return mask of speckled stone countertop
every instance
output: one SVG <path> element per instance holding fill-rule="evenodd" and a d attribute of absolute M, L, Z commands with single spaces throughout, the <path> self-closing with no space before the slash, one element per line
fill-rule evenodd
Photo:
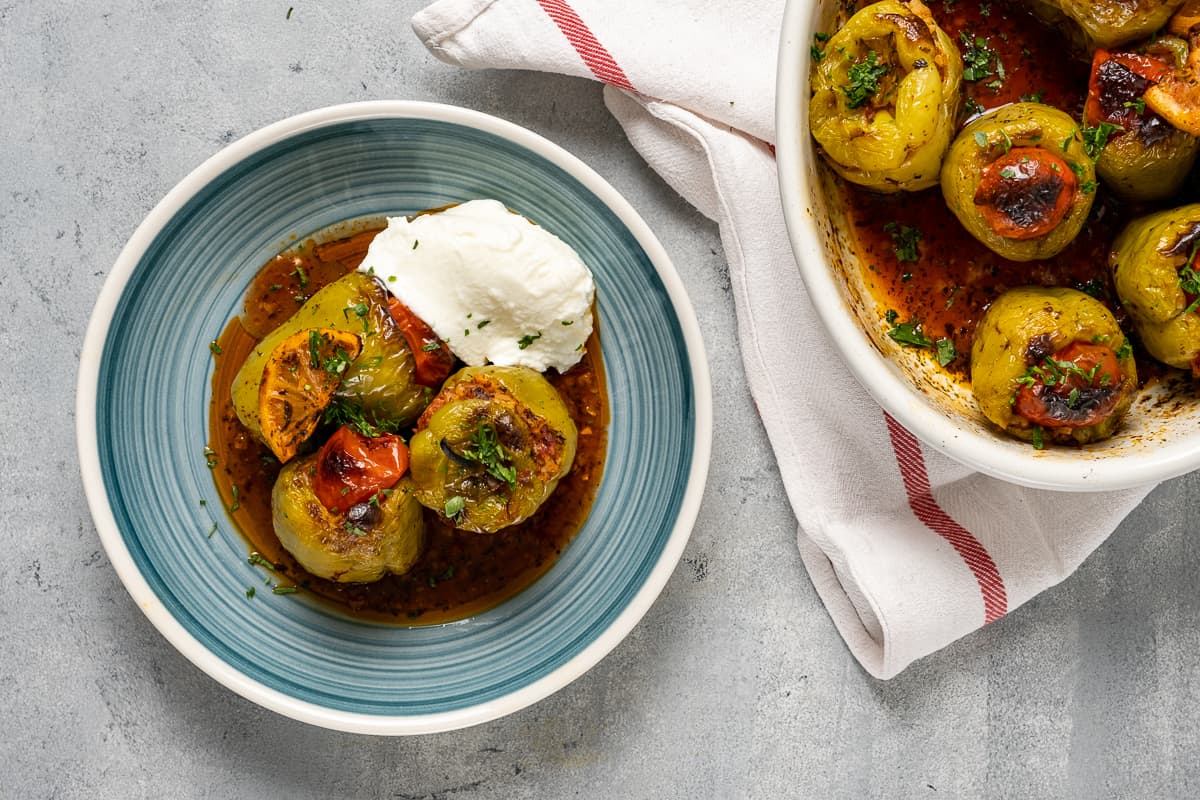
<path fill-rule="evenodd" d="M 1196 719 L 1200 704 L 1200 473 L 1161 486 L 1073 577 L 1010 615 L 885 683 L 866 676 L 847 653 L 804 572 L 795 547 L 795 523 L 743 377 L 726 266 L 715 227 L 683 202 L 646 167 L 604 109 L 595 83 L 531 73 L 471 73 L 441 65 L 425 52 L 407 26 L 420 1 L 345 3 L 259 2 L 0 2 L 0 291 L 8 356 L 0 377 L 0 484 L 11 498 L 2 529 L 0 577 L 0 797 L 25 798 L 484 798 L 631 797 L 657 798 L 1194 797 L 1200 781 Z M 700 517 L 682 562 L 655 606 L 622 645 L 574 684 L 522 712 L 472 729 L 415 738 L 381 739 L 330 732 L 282 718 L 234 695 L 192 666 L 157 633 L 128 597 L 103 553 L 84 500 L 76 461 L 73 412 L 76 367 L 87 316 L 117 252 L 148 210 L 186 173 L 229 141 L 296 112 L 345 101 L 383 98 L 434 100 L 475 108 L 527 126 L 574 152 L 616 186 L 645 217 L 675 261 L 697 310 L 714 375 L 715 456 Z"/>

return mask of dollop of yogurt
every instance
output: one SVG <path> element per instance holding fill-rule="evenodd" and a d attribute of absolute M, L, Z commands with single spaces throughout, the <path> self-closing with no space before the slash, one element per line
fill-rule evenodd
<path fill-rule="evenodd" d="M 443 339 L 458 358 L 470 365 L 521 365 L 540 371 L 551 368 L 564 372 L 579 361 L 593 327 L 592 310 L 595 288 L 592 274 L 573 248 L 551 233 L 492 199 L 479 199 L 409 220 L 403 217 L 389 218 L 387 227 L 374 238 L 359 269 L 382 280 L 385 286 Z"/>

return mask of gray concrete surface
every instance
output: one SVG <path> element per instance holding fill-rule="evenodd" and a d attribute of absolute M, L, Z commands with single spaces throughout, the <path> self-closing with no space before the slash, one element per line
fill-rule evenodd
<path fill-rule="evenodd" d="M 726 268 L 715 228 L 672 193 L 642 163 L 604 110 L 595 84 L 536 74 L 462 72 L 431 60 L 409 32 L 408 19 L 421 3 L 203 2 L 0 3 L 0 296 L 6 357 L 0 373 L 0 482 L 9 499 L 0 533 L 0 798 L 320 798 L 341 796 L 446 799 L 600 797 L 643 798 L 1188 797 L 1200 786 L 1195 719 L 1200 692 L 1200 551 L 1196 507 L 1200 474 L 1170 482 L 1155 492 L 1073 578 L 999 622 L 883 684 L 867 677 L 847 654 L 804 573 L 794 545 L 794 523 L 740 369 Z M 72 408 L 77 357 L 90 306 L 121 245 L 150 207 L 187 171 L 235 137 L 303 109 L 366 98 L 414 98 L 462 104 L 526 125 L 574 151 L 613 183 L 642 212 L 674 258 L 695 303 L 711 357 L 716 403 L 715 457 L 699 522 L 681 565 L 644 621 L 608 658 L 568 688 L 519 714 L 469 730 L 409 739 L 375 739 L 320 730 L 269 713 L 225 690 L 179 656 L 134 607 L 104 556 L 86 508 L 76 466 Z"/>

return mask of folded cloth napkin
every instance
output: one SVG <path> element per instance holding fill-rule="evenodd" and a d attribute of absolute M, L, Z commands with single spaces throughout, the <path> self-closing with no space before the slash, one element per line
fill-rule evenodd
<path fill-rule="evenodd" d="M 438 59 L 469 68 L 520 68 L 583 76 L 605 82 L 605 102 L 643 158 L 680 194 L 718 224 L 729 265 L 746 374 L 799 523 L 798 542 L 803 561 L 836 626 L 865 669 L 878 678 L 891 678 L 913 661 L 998 618 L 1071 573 L 1152 487 L 1093 496 L 1024 489 L 975 473 L 925 446 L 876 406 L 842 364 L 813 311 L 789 248 L 782 216 L 773 154 L 775 57 L 782 11 L 778 0 L 730 0 L 716 13 L 708 0 L 439 0 L 412 18 L 414 32 Z"/>

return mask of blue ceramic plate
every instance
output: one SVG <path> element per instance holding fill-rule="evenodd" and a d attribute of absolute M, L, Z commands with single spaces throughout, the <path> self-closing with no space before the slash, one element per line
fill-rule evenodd
<path fill-rule="evenodd" d="M 150 213 L 123 250 L 96 303 L 82 352 L 77 404 L 79 452 L 89 504 L 107 554 L 132 597 L 166 638 L 199 667 L 238 693 L 275 711 L 321 726 L 377 734 L 421 733 L 465 726 L 508 714 L 561 688 L 596 663 L 629 632 L 657 596 L 680 557 L 698 510 L 711 444 L 711 398 L 706 363 L 693 311 L 664 250 L 631 206 L 581 161 L 533 133 L 484 114 L 433 104 L 376 101 L 318 110 L 277 123 L 227 147 L 189 175 Z M 263 583 L 262 571 L 246 563 L 247 547 L 224 513 L 204 456 L 212 363 L 208 345 L 239 310 L 243 292 L 259 266 L 290 242 L 347 219 L 406 212 L 490 196 L 543 225 L 577 249 L 595 274 L 611 411 L 607 465 L 590 518 L 554 567 L 533 586 L 495 609 L 468 620 L 440 626 L 407 628 L 355 621 L 301 595 L 245 594 L 246 587 Z"/>

